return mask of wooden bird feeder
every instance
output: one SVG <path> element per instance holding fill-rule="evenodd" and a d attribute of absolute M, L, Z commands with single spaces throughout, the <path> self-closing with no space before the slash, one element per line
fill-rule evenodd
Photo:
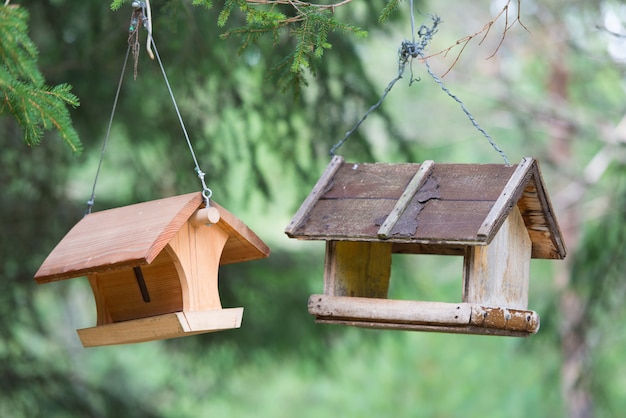
<path fill-rule="evenodd" d="M 530 258 L 564 259 L 566 249 L 536 160 L 525 157 L 520 164 L 511 166 L 491 164 L 434 164 L 431 160 L 420 164 L 357 164 L 344 162 L 343 157 L 335 156 L 286 229 L 286 234 L 291 238 L 326 241 L 324 295 L 312 295 L 309 300 L 309 312 L 320 322 L 376 328 L 516 336 L 526 336 L 539 330 L 539 317 L 535 312 L 527 310 Z M 397 300 L 387 299 L 393 253 L 457 255 L 464 257 L 461 303 Z"/>
<path fill-rule="evenodd" d="M 240 327 L 244 308 L 222 308 L 218 291 L 218 269 L 220 265 L 263 258 L 269 256 L 269 248 L 246 225 L 225 209 L 213 202 L 210 208 L 205 208 L 202 193 L 192 193 L 99 212 L 87 215 L 69 232 L 46 259 L 34 277 L 38 284 L 83 276 L 87 276 L 95 297 L 98 326 L 77 330 L 84 347 L 131 343 L 178 337 Z"/>

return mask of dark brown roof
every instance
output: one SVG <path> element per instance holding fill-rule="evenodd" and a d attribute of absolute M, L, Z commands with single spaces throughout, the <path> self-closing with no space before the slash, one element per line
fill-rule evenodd
<path fill-rule="evenodd" d="M 386 241 L 394 243 L 394 252 L 438 252 L 452 254 L 462 253 L 464 245 L 487 245 L 501 226 L 511 209 L 517 204 L 528 230 L 532 245 L 532 257 L 558 259 L 565 257 L 566 249 L 536 161 L 525 157 L 519 164 L 510 166 L 495 164 L 441 164 L 428 161 L 422 164 L 347 163 L 337 155 L 331 163 L 286 229 L 287 235 L 293 238 L 320 240 Z"/>

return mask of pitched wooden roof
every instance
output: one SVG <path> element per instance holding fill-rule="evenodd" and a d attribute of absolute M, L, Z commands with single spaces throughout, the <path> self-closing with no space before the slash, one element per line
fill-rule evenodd
<path fill-rule="evenodd" d="M 138 266 L 151 263 L 189 219 L 194 212 L 204 204 L 201 193 L 191 193 L 93 213 L 86 216 L 71 229 L 45 260 L 35 276 L 36 282 L 41 283 L 81 276 L 97 271 L 108 269 Z M 212 201 L 212 206 L 216 206 L 220 213 L 220 220 L 217 224 L 229 234 L 229 238 L 224 248 L 220 264 L 226 264 L 262 258 L 269 256 L 269 249 L 254 232 L 228 211 Z"/>
<path fill-rule="evenodd" d="M 435 164 L 431 161 L 422 164 L 346 163 L 342 157 L 335 156 L 284 232 L 292 238 L 320 240 L 386 241 L 394 242 L 394 252 L 462 254 L 465 245 L 487 245 L 500 227 L 511 209 L 517 205 L 522 215 L 532 243 L 532 257 L 559 259 L 565 257 L 566 250 L 537 162 L 531 158 L 524 158 L 520 164 L 511 166 L 492 164 Z"/>

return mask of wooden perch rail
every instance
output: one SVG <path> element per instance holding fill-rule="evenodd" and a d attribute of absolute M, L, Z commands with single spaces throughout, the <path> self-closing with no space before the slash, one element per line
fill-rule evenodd
<path fill-rule="evenodd" d="M 540 324 L 538 315 L 533 311 L 481 306 L 477 304 L 416 301 L 322 295 L 316 294 L 309 298 L 309 312 L 316 317 L 317 322 L 326 323 L 346 324 L 369 328 L 389 328 L 401 330 L 421 330 L 460 333 L 524 336 L 538 332 Z"/>

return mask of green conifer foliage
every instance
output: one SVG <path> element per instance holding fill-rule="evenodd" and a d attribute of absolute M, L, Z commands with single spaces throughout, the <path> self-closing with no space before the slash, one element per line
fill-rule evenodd
<path fill-rule="evenodd" d="M 28 35 L 28 11 L 18 6 L 6 5 L 0 7 L 0 99 L 0 116 L 12 115 L 22 128 L 25 143 L 32 147 L 40 143 L 46 130 L 56 130 L 73 152 L 78 153 L 82 150 L 81 142 L 74 128 L 66 104 L 75 107 L 79 105 L 79 99 L 71 93 L 71 86 L 67 84 L 60 84 L 52 87 L 45 84 L 44 77 L 37 66 L 38 50 Z"/>

